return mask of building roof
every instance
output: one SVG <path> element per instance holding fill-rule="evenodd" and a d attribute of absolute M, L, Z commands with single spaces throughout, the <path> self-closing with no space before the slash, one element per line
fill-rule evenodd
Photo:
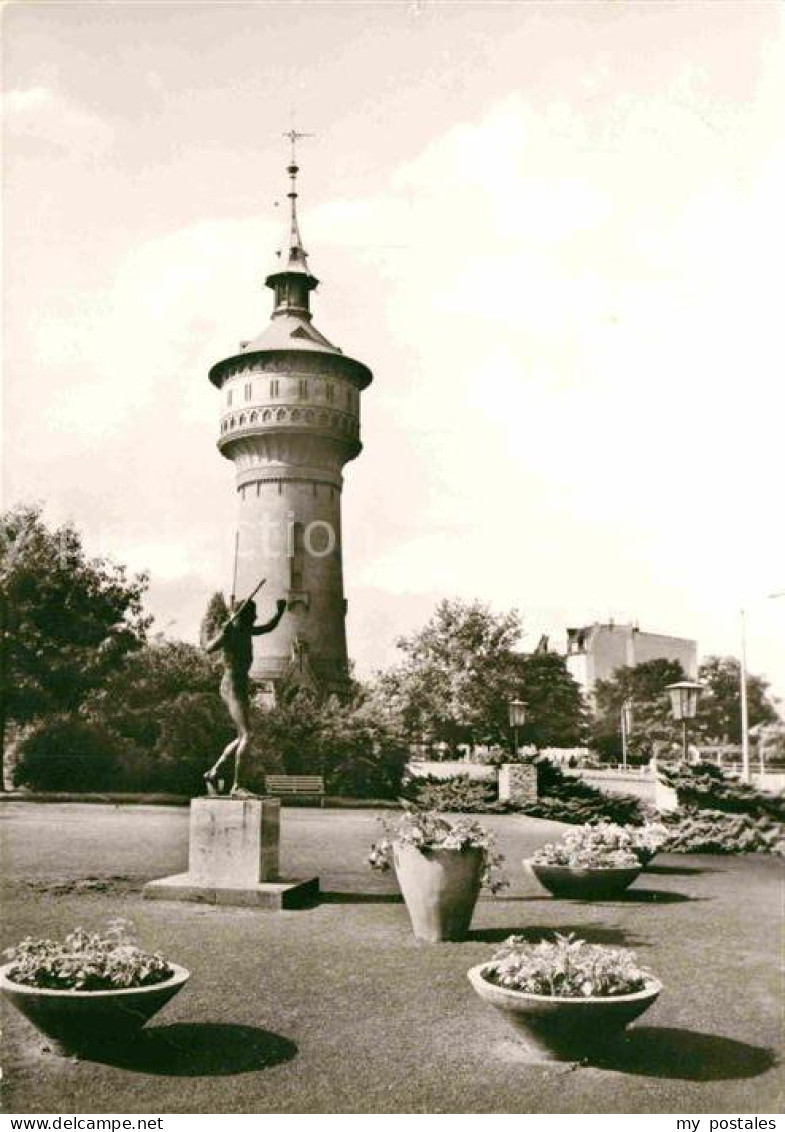
<path fill-rule="evenodd" d="M 310 320 L 293 312 L 285 312 L 274 317 L 266 328 L 256 337 L 243 346 L 242 353 L 250 353 L 268 350 L 291 349 L 342 354 L 341 350 L 320 333 Z"/>

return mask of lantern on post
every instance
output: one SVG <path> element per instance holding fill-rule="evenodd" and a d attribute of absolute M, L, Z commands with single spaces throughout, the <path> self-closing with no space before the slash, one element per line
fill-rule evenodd
<path fill-rule="evenodd" d="M 671 708 L 674 719 L 682 722 L 683 746 L 683 759 L 688 762 L 688 721 L 694 719 L 697 713 L 698 701 L 703 688 L 702 684 L 692 681 L 682 681 L 666 686 L 671 699 Z"/>
<path fill-rule="evenodd" d="M 519 748 L 519 728 L 525 724 L 526 720 L 526 702 L 519 700 L 511 700 L 509 703 L 509 721 L 514 737 L 514 753 L 516 756 Z"/>

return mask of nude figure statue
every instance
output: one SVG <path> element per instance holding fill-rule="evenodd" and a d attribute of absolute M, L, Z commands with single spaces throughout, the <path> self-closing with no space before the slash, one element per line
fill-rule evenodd
<path fill-rule="evenodd" d="M 220 631 L 205 647 L 208 653 L 222 650 L 224 666 L 220 687 L 220 693 L 237 731 L 237 737 L 227 745 L 212 768 L 204 774 L 204 778 L 209 794 L 217 793 L 218 769 L 234 755 L 234 776 L 230 797 L 252 797 L 251 793 L 240 786 L 242 760 L 250 742 L 250 696 L 249 673 L 253 657 L 252 636 L 267 634 L 276 628 L 286 611 L 287 603 L 284 599 L 277 601 L 277 613 L 270 621 L 256 626 L 256 604 L 250 598 L 243 602 L 222 627 Z"/>

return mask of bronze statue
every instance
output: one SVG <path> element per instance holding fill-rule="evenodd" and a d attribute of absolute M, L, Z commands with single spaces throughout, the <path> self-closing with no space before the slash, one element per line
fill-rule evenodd
<path fill-rule="evenodd" d="M 220 693 L 237 730 L 237 737 L 227 745 L 212 768 L 204 774 L 204 779 L 209 793 L 217 794 L 218 770 L 234 754 L 234 778 L 230 797 L 253 797 L 239 785 L 242 760 L 250 742 L 250 696 L 249 673 L 253 658 L 252 637 L 268 633 L 277 627 L 287 608 L 286 599 L 277 601 L 277 612 L 271 620 L 256 626 L 256 604 L 250 595 L 224 624 L 219 632 L 205 647 L 208 654 L 222 649 L 224 672 L 220 686 Z"/>

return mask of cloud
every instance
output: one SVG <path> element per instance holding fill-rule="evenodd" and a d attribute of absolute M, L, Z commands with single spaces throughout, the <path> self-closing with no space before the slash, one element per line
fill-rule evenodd
<path fill-rule="evenodd" d="M 361 200 L 334 200 L 303 210 L 302 225 L 314 270 L 325 281 L 314 301 L 316 323 L 332 340 L 376 369 L 376 383 L 364 396 L 366 451 L 347 471 L 345 511 L 349 591 L 423 595 L 437 589 L 490 594 L 497 603 L 560 611 L 577 621 L 624 609 L 658 630 L 709 635 L 744 593 L 782 588 L 766 571 L 785 558 L 773 507 L 774 484 L 781 478 L 782 346 L 777 307 L 782 290 L 780 202 L 785 196 L 782 164 L 764 129 L 734 145 L 746 122 L 711 129 L 712 112 L 680 77 L 647 105 L 621 96 L 595 110 L 555 102 L 537 110 L 517 94 L 445 133 L 391 175 L 383 191 Z M 77 304 L 38 326 L 38 369 L 59 376 L 47 400 L 54 459 L 88 446 L 133 475 L 135 498 L 126 499 L 128 529 L 143 506 L 168 537 L 145 534 L 139 553 L 169 582 L 190 576 L 196 545 L 206 574 L 221 558 L 214 545 L 230 525 L 231 472 L 212 451 L 218 407 L 206 370 L 265 324 L 270 305 L 259 282 L 281 233 L 256 218 L 204 220 L 143 244 L 124 258 L 105 294 L 79 295 Z M 17 104 L 17 114 L 51 106 L 46 91 Z M 353 610 L 354 631 L 363 635 L 363 608 Z"/>
<path fill-rule="evenodd" d="M 106 149 L 112 144 L 114 132 L 110 124 L 95 113 L 47 87 L 33 87 L 25 89 L 13 89 L 4 95 L 2 103 L 3 125 L 7 138 L 41 142 L 59 149 L 80 151 L 83 156 Z"/>

